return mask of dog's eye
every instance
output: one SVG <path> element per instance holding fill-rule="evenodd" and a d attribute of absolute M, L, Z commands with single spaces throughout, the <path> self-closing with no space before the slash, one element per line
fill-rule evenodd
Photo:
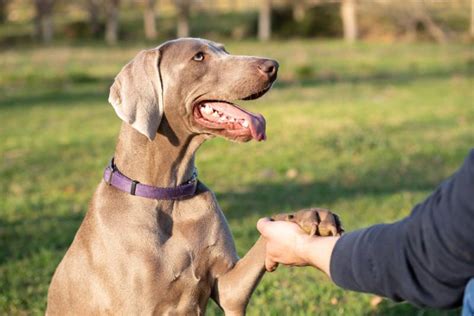
<path fill-rule="evenodd" d="M 200 52 L 198 52 L 198 53 L 194 55 L 193 60 L 196 61 L 203 61 L 204 59 L 204 53 Z"/>

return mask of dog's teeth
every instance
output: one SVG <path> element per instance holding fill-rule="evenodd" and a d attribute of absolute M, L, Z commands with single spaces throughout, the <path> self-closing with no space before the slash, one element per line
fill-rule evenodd
<path fill-rule="evenodd" d="M 203 106 L 202 112 L 206 114 L 210 114 L 214 111 L 213 110 L 210 106 L 206 104 L 207 105 Z"/>
<path fill-rule="evenodd" d="M 214 111 L 212 114 L 213 117 L 219 118 L 220 116 L 217 111 Z"/>
<path fill-rule="evenodd" d="M 242 123 L 242 126 L 246 128 L 250 127 L 249 126 L 249 125 L 248 121 L 244 120 Z"/>

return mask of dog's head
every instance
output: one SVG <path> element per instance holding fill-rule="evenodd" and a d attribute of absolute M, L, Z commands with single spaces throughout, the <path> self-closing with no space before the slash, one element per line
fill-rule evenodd
<path fill-rule="evenodd" d="M 155 138 L 163 118 L 172 130 L 194 134 L 216 135 L 239 141 L 265 140 L 265 119 L 259 114 L 255 114 L 245 110 L 233 103 L 236 100 L 249 100 L 259 98 L 270 89 L 277 76 L 278 64 L 275 60 L 255 57 L 230 55 L 221 44 L 201 39 L 186 38 L 167 42 L 156 48 L 142 51 L 121 70 L 110 90 L 109 102 L 114 106 L 117 115 L 151 140 Z"/>

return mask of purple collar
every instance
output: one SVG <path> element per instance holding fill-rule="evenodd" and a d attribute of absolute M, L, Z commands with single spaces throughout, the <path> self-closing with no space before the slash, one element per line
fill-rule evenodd
<path fill-rule="evenodd" d="M 156 187 L 142 184 L 125 176 L 119 171 L 114 163 L 114 158 L 112 158 L 110 164 L 105 169 L 103 177 L 106 183 L 120 190 L 130 194 L 151 199 L 164 200 L 177 200 L 193 196 L 195 194 L 198 182 L 197 177 L 197 169 L 194 170 L 192 178 L 188 181 L 176 187 Z"/>

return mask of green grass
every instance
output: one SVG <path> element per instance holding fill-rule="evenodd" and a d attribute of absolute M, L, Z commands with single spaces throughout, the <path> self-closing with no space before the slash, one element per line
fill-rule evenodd
<path fill-rule="evenodd" d="M 474 101 L 473 88 L 474 55 L 471 47 L 459 44 L 440 46 L 429 44 L 404 44 L 390 45 L 362 43 L 349 47 L 340 42 L 293 41 L 262 44 L 253 42 L 227 43 L 230 52 L 268 56 L 278 59 L 281 65 L 280 80 L 268 95 L 245 106 L 264 115 L 267 120 L 268 142 L 238 144 L 216 139 L 205 144 L 198 153 L 197 160 L 201 180 L 215 191 L 232 229 L 239 252 L 242 256 L 257 238 L 256 221 L 261 216 L 312 206 L 326 207 L 339 212 L 348 231 L 382 222 L 392 222 L 405 216 L 443 180 L 455 171 L 474 143 Z M 0 274 L 0 314 L 40 314 L 44 311 L 47 289 L 52 273 L 71 241 L 87 209 L 88 202 L 113 151 L 120 122 L 107 102 L 107 91 L 115 73 L 144 46 L 132 46 L 111 48 L 100 46 L 25 47 L 0 52 Z M 265 276 L 255 293 L 248 308 L 249 315 L 456 315 L 458 312 L 438 312 L 386 301 L 372 307 L 372 295 L 343 291 L 329 282 L 325 276 L 311 268 L 283 268 Z M 220 314 L 212 303 L 208 314 Z M 293 173 L 296 177 L 287 177 L 289 169 Z"/>

